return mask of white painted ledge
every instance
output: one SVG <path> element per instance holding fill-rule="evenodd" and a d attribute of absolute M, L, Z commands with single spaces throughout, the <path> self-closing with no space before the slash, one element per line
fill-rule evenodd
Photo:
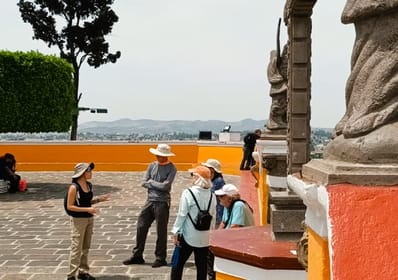
<path fill-rule="evenodd" d="M 215 272 L 220 272 L 231 276 L 238 277 L 243 279 L 258 280 L 292 280 L 290 279 L 299 280 L 307 280 L 307 272 L 303 270 L 292 270 L 264 269 L 256 267 L 230 260 L 218 257 L 215 257 L 214 268 Z"/>

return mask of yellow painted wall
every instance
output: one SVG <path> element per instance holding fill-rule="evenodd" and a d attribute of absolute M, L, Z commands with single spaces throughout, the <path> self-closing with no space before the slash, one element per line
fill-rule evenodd
<path fill-rule="evenodd" d="M 154 160 L 154 156 L 149 152 L 149 148 L 155 148 L 158 143 L 147 143 L 87 142 L 5 142 L 0 144 L 0 154 L 11 153 L 15 155 L 17 162 L 17 169 L 21 171 L 65 171 L 72 170 L 74 165 L 78 162 L 95 162 L 96 166 L 96 170 L 105 171 L 141 171 L 146 169 L 148 163 Z M 239 174 L 239 166 L 242 155 L 241 145 L 234 145 L 202 144 L 193 142 L 191 143 L 169 143 L 172 150 L 177 156 L 169 158 L 180 171 L 186 170 L 202 162 L 211 157 L 218 159 L 222 164 L 224 174 Z"/>
<path fill-rule="evenodd" d="M 258 184 L 258 197 L 259 201 L 260 217 L 260 225 L 266 225 L 267 223 L 268 210 L 269 188 L 266 182 L 267 173 L 265 168 L 261 168 L 260 171 L 261 172 Z"/>
<path fill-rule="evenodd" d="M 328 245 L 328 240 L 320 236 L 314 231 L 311 228 L 307 227 L 308 235 L 308 265 L 309 263 L 308 270 L 308 280 L 330 280 L 330 265 Z"/>

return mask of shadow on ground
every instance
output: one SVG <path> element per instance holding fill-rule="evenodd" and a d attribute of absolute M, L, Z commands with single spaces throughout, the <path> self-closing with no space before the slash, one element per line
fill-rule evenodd
<path fill-rule="evenodd" d="M 70 184 L 50 183 L 29 183 L 28 186 L 28 190 L 24 192 L 10 193 L 0 194 L 0 201 L 43 201 L 51 199 L 60 199 L 64 197 Z M 120 188 L 102 185 L 95 185 L 95 196 L 119 191 Z"/>

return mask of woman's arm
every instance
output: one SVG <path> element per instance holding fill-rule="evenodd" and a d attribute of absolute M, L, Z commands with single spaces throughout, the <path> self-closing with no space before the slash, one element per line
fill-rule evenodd
<path fill-rule="evenodd" d="M 107 194 L 100 196 L 93 199 L 91 201 L 92 204 L 96 204 L 102 202 L 109 201 L 110 199 L 110 194 Z"/>

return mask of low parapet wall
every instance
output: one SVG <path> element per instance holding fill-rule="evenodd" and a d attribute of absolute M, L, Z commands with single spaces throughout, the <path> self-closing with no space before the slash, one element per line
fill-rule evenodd
<path fill-rule="evenodd" d="M 155 148 L 158 143 L 153 142 L 149 143 L 105 142 L 0 142 L 0 154 L 11 153 L 15 155 L 17 162 L 17 169 L 21 171 L 67 171 L 72 170 L 74 165 L 78 162 L 95 162 L 97 171 L 141 171 L 145 170 L 149 162 L 154 161 L 154 156 L 149 152 L 149 148 Z M 236 175 L 239 174 L 239 167 L 242 156 L 242 149 L 240 143 L 232 144 L 220 144 L 217 142 L 186 142 L 168 142 L 176 156 L 170 158 L 176 166 L 179 171 L 184 171 L 204 161 L 209 158 L 217 158 L 222 164 L 223 173 Z"/>

